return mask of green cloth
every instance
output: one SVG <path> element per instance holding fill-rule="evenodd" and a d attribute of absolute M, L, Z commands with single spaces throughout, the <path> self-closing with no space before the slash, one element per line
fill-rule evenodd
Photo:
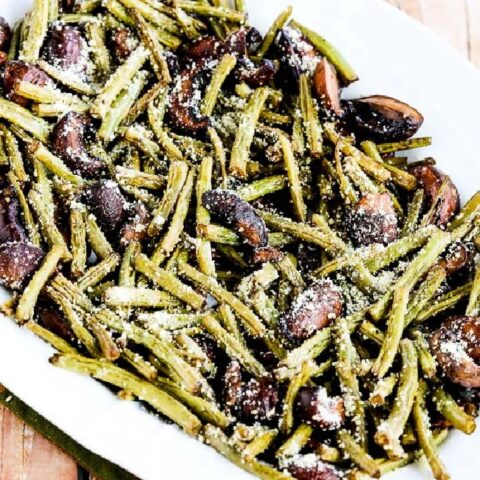
<path fill-rule="evenodd" d="M 46 438 L 55 444 L 73 458 L 86 470 L 97 477 L 102 480 L 139 480 L 138 478 L 116 465 L 101 457 L 82 446 L 43 417 L 35 412 L 31 408 L 0 385 L 0 403 L 10 410 L 17 416 L 27 424 Z"/>

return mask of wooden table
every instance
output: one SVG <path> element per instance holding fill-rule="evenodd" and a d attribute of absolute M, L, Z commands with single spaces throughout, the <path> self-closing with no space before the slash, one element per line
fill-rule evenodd
<path fill-rule="evenodd" d="M 27 426 L 6 409 L 0 407 L 0 480 L 89 480 L 88 474 L 77 467 L 76 463 L 61 451 Z M 399 8 L 422 22 L 444 38 L 450 43 L 462 54 L 467 57 L 480 68 L 480 0 L 385 0 L 390 4 Z"/>

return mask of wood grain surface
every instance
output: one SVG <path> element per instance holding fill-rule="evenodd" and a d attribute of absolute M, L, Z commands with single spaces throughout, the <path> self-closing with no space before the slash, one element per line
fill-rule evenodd
<path fill-rule="evenodd" d="M 57 448 L 16 418 L 11 412 L 0 406 L 0 480 L 96 480 L 81 469 L 77 468 L 75 462 Z M 384 0 L 402 10 L 426 25 L 442 37 L 463 55 L 470 59 L 480 69 L 480 0 Z"/>

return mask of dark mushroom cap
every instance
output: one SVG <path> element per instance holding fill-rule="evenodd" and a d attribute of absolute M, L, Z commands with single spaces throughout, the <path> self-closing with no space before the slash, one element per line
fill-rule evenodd
<path fill-rule="evenodd" d="M 460 270 L 466 267 L 472 263 L 475 253 L 475 248 L 473 242 L 468 242 L 456 241 L 449 245 L 438 263 L 446 270 L 447 275 L 451 275 Z"/>
<path fill-rule="evenodd" d="M 262 35 L 256 28 L 252 27 L 251 27 L 247 29 L 247 34 L 246 38 L 247 44 L 247 49 L 249 54 L 253 54 L 257 51 L 261 44 L 263 40 L 263 36 Z"/>
<path fill-rule="evenodd" d="M 48 35 L 43 48 L 43 56 L 52 64 L 63 70 L 67 70 L 71 69 L 80 74 L 85 74 L 87 69 L 88 57 L 85 39 L 83 37 L 80 28 L 74 25 L 56 24 L 51 29 Z"/>
<path fill-rule="evenodd" d="M 419 184 L 425 193 L 426 209 L 430 208 L 436 201 L 437 206 L 436 215 L 431 221 L 438 226 L 443 226 L 447 224 L 458 211 L 459 207 L 459 194 L 456 187 L 450 178 L 434 167 L 430 165 L 420 165 L 410 169 L 410 173 L 416 177 Z M 442 194 L 442 198 L 437 199 L 439 194 Z M 441 188 L 444 181 L 447 184 Z"/>
<path fill-rule="evenodd" d="M 376 243 L 387 244 L 397 239 L 399 234 L 398 227 L 398 219 L 391 199 L 389 194 L 385 192 L 383 193 L 367 193 L 361 198 L 347 214 L 347 220 L 346 224 L 349 237 L 356 246 L 367 246 Z"/>
<path fill-rule="evenodd" d="M 322 58 L 316 67 L 313 79 L 313 91 L 316 96 L 326 111 L 333 113 L 338 116 L 342 116 L 342 109 L 340 101 L 340 86 L 336 70 L 328 61 L 326 58 Z"/>
<path fill-rule="evenodd" d="M 345 423 L 345 408 L 343 399 L 337 396 L 333 397 L 328 396 L 327 390 L 323 387 L 319 386 L 317 387 L 302 387 L 298 393 L 297 398 L 297 411 L 302 420 L 322 430 L 337 430 Z"/>
<path fill-rule="evenodd" d="M 28 239 L 21 221 L 20 210 L 20 206 L 18 201 L 11 188 L 5 188 L 0 195 L 0 243 L 11 241 L 25 242 Z"/>
<path fill-rule="evenodd" d="M 445 320 L 440 327 L 431 335 L 430 342 L 431 349 L 437 361 L 446 377 L 451 381 L 466 388 L 480 388 L 480 367 L 477 363 L 480 358 L 480 317 L 466 317 L 451 317 Z"/>
<path fill-rule="evenodd" d="M 272 262 L 277 262 L 281 260 L 285 256 L 282 251 L 274 247 L 268 246 L 254 249 L 250 258 L 250 263 L 254 264 L 258 264 Z"/>
<path fill-rule="evenodd" d="M 242 374 L 240 364 L 238 361 L 234 360 L 228 364 L 225 371 L 224 380 L 224 393 L 223 393 L 225 408 L 233 415 L 237 415 L 241 401 L 243 388 Z"/>
<path fill-rule="evenodd" d="M 125 220 L 127 213 L 127 203 L 116 183 L 110 180 L 104 180 L 91 185 L 85 193 L 85 201 L 101 226 L 107 232 L 111 234 L 116 233 Z"/>
<path fill-rule="evenodd" d="M 24 107 L 30 103 L 29 100 L 15 93 L 16 88 L 20 82 L 25 81 L 33 84 L 39 86 L 53 85 L 53 82 L 47 74 L 35 66 L 22 61 L 6 61 L 3 76 L 3 85 L 5 94 L 8 99 Z"/>
<path fill-rule="evenodd" d="M 110 38 L 110 43 L 112 47 L 113 53 L 118 62 L 122 62 L 127 59 L 134 50 L 138 43 L 137 39 L 129 28 L 125 27 L 126 28 L 119 28 L 113 31 Z"/>
<path fill-rule="evenodd" d="M 297 480 L 340 480 L 340 475 L 334 467 L 325 463 L 313 453 L 312 454 L 300 455 L 296 455 L 286 461 L 284 465 L 290 474 Z"/>
<path fill-rule="evenodd" d="M 183 58 L 188 62 L 196 62 L 210 58 L 217 57 L 220 46 L 220 44 L 216 37 L 208 35 L 199 38 L 190 43 L 184 53 Z"/>
<path fill-rule="evenodd" d="M 376 95 L 343 102 L 345 109 L 345 119 L 352 130 L 362 138 L 366 138 L 379 142 L 390 142 L 408 139 L 416 133 L 423 124 L 424 119 L 420 112 L 407 104 L 391 97 L 379 95 Z"/>
<path fill-rule="evenodd" d="M 277 417 L 280 397 L 277 383 L 269 377 L 265 376 L 257 379 L 255 378 L 251 379 L 243 386 L 240 407 L 240 418 L 246 422 L 269 422 L 273 420 Z"/>
<path fill-rule="evenodd" d="M 311 337 L 313 334 L 329 325 L 341 314 L 343 306 L 343 299 L 341 294 L 331 280 L 327 279 L 317 282 L 304 291 L 295 299 L 287 312 L 281 317 L 279 326 L 286 338 L 295 343 L 303 341 Z"/>
<path fill-rule="evenodd" d="M 93 128 L 92 118 L 86 114 L 82 114 L 74 112 L 69 112 L 60 119 L 53 129 L 51 137 L 52 148 L 53 152 L 63 160 L 69 168 L 76 173 L 88 178 L 97 178 L 107 172 L 107 166 L 103 160 L 91 156 L 87 150 L 87 141 L 88 137 L 92 136 Z"/>
<path fill-rule="evenodd" d="M 38 322 L 43 326 L 65 340 L 73 342 L 75 341 L 75 336 L 72 331 L 63 314 L 51 305 L 47 305 L 46 301 L 40 303 L 35 309 Z"/>
<path fill-rule="evenodd" d="M 0 50 L 5 52 L 7 48 L 8 49 L 10 42 L 12 34 L 12 32 L 10 26 L 4 17 L 0 16 Z"/>
<path fill-rule="evenodd" d="M 243 200 L 236 194 L 230 191 L 220 189 L 216 189 L 205 193 L 202 198 L 202 203 L 211 213 L 232 226 L 241 237 L 245 240 L 247 244 L 253 247 L 266 247 L 268 240 L 266 226 L 263 220 L 257 214 L 252 206 L 247 202 Z"/>
<path fill-rule="evenodd" d="M 253 87 L 259 87 L 267 85 L 273 81 L 277 72 L 277 68 L 272 60 L 262 59 L 258 64 L 246 58 L 245 58 L 238 61 L 237 65 L 234 71 L 234 77 L 239 82 L 244 82 Z"/>
<path fill-rule="evenodd" d="M 0 284 L 5 286 L 10 289 L 14 290 L 22 288 L 34 273 L 42 260 L 44 256 L 44 252 L 37 247 L 29 243 L 23 242 L 7 242 L 0 245 Z"/>
<path fill-rule="evenodd" d="M 133 241 L 140 242 L 147 236 L 147 228 L 150 222 L 151 217 L 148 211 L 144 205 L 140 203 L 135 203 L 130 209 L 128 217 L 129 217 L 121 229 L 120 236 L 120 244 L 126 245 Z"/>

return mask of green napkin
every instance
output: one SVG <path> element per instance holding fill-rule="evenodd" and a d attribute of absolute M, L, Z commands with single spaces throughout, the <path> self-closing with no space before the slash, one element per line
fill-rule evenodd
<path fill-rule="evenodd" d="M 139 480 L 138 478 L 116 465 L 101 457 L 82 446 L 43 417 L 31 409 L 31 408 L 0 385 L 0 403 L 10 410 L 17 416 L 27 424 L 55 444 L 73 458 L 86 470 L 97 477 L 102 480 Z"/>

